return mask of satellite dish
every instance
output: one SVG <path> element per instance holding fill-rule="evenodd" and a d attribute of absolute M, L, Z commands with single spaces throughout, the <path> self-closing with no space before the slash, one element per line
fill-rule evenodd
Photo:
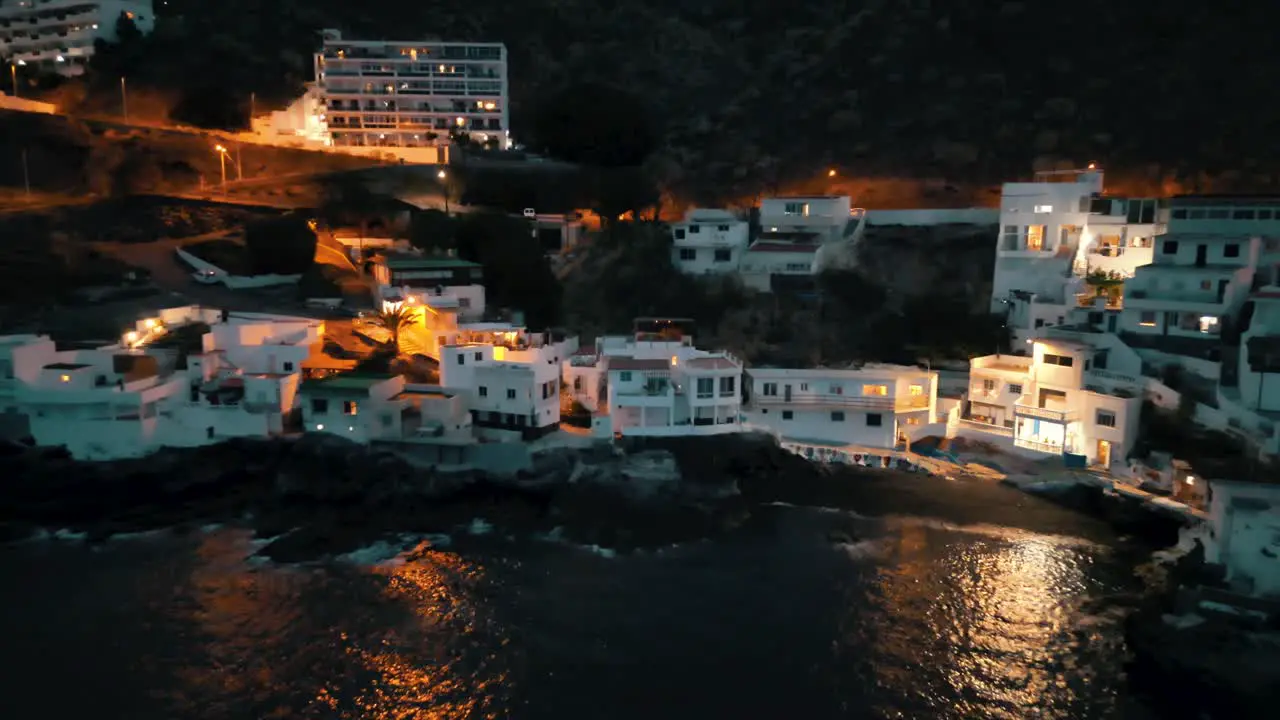
<path fill-rule="evenodd" d="M 536 214 L 535 209 L 531 208 L 525 208 L 523 211 L 523 216 L 527 218 L 535 218 Z"/>

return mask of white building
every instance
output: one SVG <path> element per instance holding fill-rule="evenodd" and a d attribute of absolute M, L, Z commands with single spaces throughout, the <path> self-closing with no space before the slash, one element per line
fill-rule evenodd
<path fill-rule="evenodd" d="M 937 373 L 913 367 L 873 364 L 854 369 L 753 369 L 748 372 L 749 402 L 746 411 L 747 420 L 752 426 L 766 429 L 784 440 L 836 446 L 854 446 L 860 448 L 893 449 L 936 421 Z"/>
<path fill-rule="evenodd" d="M 139 30 L 146 34 L 153 29 L 155 20 L 151 0 L 3 0 L 0 4 L 0 57 L 13 64 L 18 74 L 34 70 L 71 76 L 83 73 L 88 60 L 94 54 L 94 40 L 115 41 L 117 21 L 123 15 L 132 20 Z"/>
<path fill-rule="evenodd" d="M 398 303 L 410 297 L 429 305 L 438 311 L 453 312 L 463 321 L 479 320 L 485 313 L 485 289 L 483 283 L 483 270 L 481 265 L 450 256 L 437 256 L 391 252 L 375 257 L 372 261 L 372 274 L 376 282 L 375 293 L 379 301 Z"/>
<path fill-rule="evenodd" d="M 683 221 L 671 225 L 673 243 L 672 260 L 676 267 L 688 274 L 720 274 L 737 272 L 743 261 L 750 235 L 750 224 L 728 211 L 712 209 L 694 209 L 689 211 Z"/>
<path fill-rule="evenodd" d="M 645 318 L 636 320 L 633 335 L 599 337 L 593 352 L 580 351 L 563 362 L 565 381 L 573 398 L 594 412 L 593 431 L 596 435 L 669 436 L 725 433 L 741 431 L 742 362 L 726 352 L 708 352 L 694 347 L 689 330 L 692 322 L 686 320 Z"/>
<path fill-rule="evenodd" d="M 427 41 L 345 41 L 337 30 L 325 30 L 323 48 L 315 57 L 316 86 L 325 100 L 327 129 L 334 146 L 421 147 L 447 143 L 451 133 L 465 133 L 477 142 L 510 147 L 507 66 L 507 52 L 504 44 Z"/>
<path fill-rule="evenodd" d="M 526 439 L 536 438 L 559 428 L 561 404 L 560 398 L 561 366 L 563 361 L 577 349 L 577 338 L 556 339 L 548 334 L 527 334 L 522 329 L 491 334 L 487 342 L 459 341 L 442 346 L 440 357 L 440 380 L 443 387 L 463 395 L 474 425 L 481 434 L 500 438 L 516 434 Z"/>
<path fill-rule="evenodd" d="M 1280 563 L 1276 560 L 1280 552 L 1280 484 L 1219 480 L 1212 480 L 1209 510 L 1209 537 L 1205 538 L 1205 562 L 1222 565 L 1226 570 L 1226 579 L 1234 590 L 1258 596 L 1280 597 Z"/>
<path fill-rule="evenodd" d="M 1035 340 L 1032 356 L 994 355 L 972 359 L 966 409 L 960 428 L 1011 439 L 1013 446 L 1034 453 L 1083 455 L 1090 463 L 1104 467 L 1124 462 L 1137 439 L 1142 396 L 1139 380 L 1095 367 L 1098 357 L 1107 352 L 1082 341 L 1055 338 Z"/>
<path fill-rule="evenodd" d="M 818 272 L 819 253 L 822 247 L 819 236 L 809 233 L 793 233 L 784 236 L 776 232 L 757 240 L 745 251 L 740 272 L 741 280 L 744 285 L 762 292 L 771 292 L 776 278 L 810 278 Z"/>
<path fill-rule="evenodd" d="M 1153 237 L 1163 232 L 1170 212 L 1162 201 L 1152 198 L 1117 198 L 1104 195 L 1103 172 L 1092 167 L 1085 170 L 1038 174 L 1034 182 L 1007 183 L 1003 185 L 991 304 L 991 312 L 1007 315 L 1016 345 L 1037 335 L 1039 328 L 1066 323 L 1076 307 L 1096 307 L 1098 289 L 1087 282 L 1090 277 L 1119 280 L 1133 276 L 1135 269 L 1152 262 Z M 1118 302 L 1107 303 L 1104 298 L 1103 307 L 1119 308 Z"/>
<path fill-rule="evenodd" d="M 818 244 L 840 239 L 854 217 L 850 196 L 798 196 L 793 197 L 763 198 L 759 212 L 759 223 L 762 234 L 812 233 L 816 235 Z"/>

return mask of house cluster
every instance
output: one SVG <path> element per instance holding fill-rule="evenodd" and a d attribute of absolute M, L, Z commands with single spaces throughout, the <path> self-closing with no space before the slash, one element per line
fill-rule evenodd
<path fill-rule="evenodd" d="M 1106 192 L 1102 170 L 1090 169 L 1041 175 L 1035 182 L 1005 184 L 1002 196 L 991 309 L 1005 316 L 1013 338 L 1013 355 L 974 359 L 963 424 L 1010 437 L 1024 446 L 1119 460 L 1132 448 L 1129 427 L 1137 422 L 1133 400 L 1147 397 L 1167 405 L 1170 397 L 1191 396 L 1195 423 L 1235 435 L 1263 456 L 1280 453 L 1276 424 L 1280 414 L 1280 364 L 1280 288 L 1276 287 L 1280 255 L 1280 197 L 1193 195 L 1158 198 L 1118 197 Z"/>
<path fill-rule="evenodd" d="M 772 290 L 775 282 L 786 282 L 787 278 L 807 278 L 818 272 L 822 251 L 848 241 L 857 231 L 864 216 L 863 210 L 853 207 L 848 196 L 766 198 L 761 202 L 756 219 L 720 209 L 692 209 L 683 221 L 672 224 L 672 262 L 682 271 L 689 274 L 733 274 L 747 286 L 766 292 Z"/>

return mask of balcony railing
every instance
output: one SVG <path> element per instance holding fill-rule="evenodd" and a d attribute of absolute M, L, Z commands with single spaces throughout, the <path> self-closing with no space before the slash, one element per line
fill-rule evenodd
<path fill-rule="evenodd" d="M 1029 449 L 1041 452 L 1055 454 L 1060 454 L 1064 452 L 1064 448 L 1060 445 L 1038 442 L 1015 437 L 1014 442 L 1014 446 L 1022 448 Z"/>
<path fill-rule="evenodd" d="M 1003 425 L 997 425 L 969 418 L 960 418 L 961 425 L 993 434 L 1005 437 L 1013 437 L 1013 429 Z"/>
<path fill-rule="evenodd" d="M 1042 408 L 1021 404 L 1015 404 L 1015 414 L 1021 416 L 1045 420 L 1058 423 L 1065 423 L 1074 419 L 1075 415 L 1074 411 L 1068 410 L 1058 410 L 1047 408 Z"/>
<path fill-rule="evenodd" d="M 928 409 L 930 401 L 929 396 L 910 396 L 901 398 L 835 394 L 796 394 L 788 398 L 782 395 L 755 395 L 753 402 L 758 405 L 831 406 L 890 412 Z"/>

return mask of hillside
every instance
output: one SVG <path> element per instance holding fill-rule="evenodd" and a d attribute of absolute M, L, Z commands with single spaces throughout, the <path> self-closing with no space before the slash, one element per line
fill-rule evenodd
<path fill-rule="evenodd" d="M 602 4 L 586 0 L 528 0 L 517 14 L 498 0 L 435 0 L 414 4 L 346 3 L 335 0 L 169 0 L 164 11 L 183 15 L 187 53 L 164 58 L 166 76 L 205 79 L 246 105 L 249 92 L 278 94 L 305 74 L 316 28 L 336 26 L 352 37 L 406 39 L 434 36 L 447 39 L 503 41 L 510 50 L 515 135 L 520 136 L 538 100 L 566 82 L 609 81 L 637 93 L 663 129 L 664 151 L 652 164 L 664 180 L 705 202 L 717 195 L 740 195 L 817 174 L 834 164 L 857 176 L 936 177 L 986 182 L 1026 175 L 1032 167 L 1098 161 L 1116 178 L 1176 176 L 1192 188 L 1213 178 L 1221 187 L 1275 188 L 1277 105 L 1265 91 L 1280 65 L 1266 3 L 1243 3 L 1228 13 L 1213 4 L 1171 0 L 1154 11 L 1143 3 L 1079 0 L 1067 12 L 1055 4 L 1008 0 L 944 3 L 933 0 L 839 0 L 801 5 L 753 0 L 623 0 Z"/>
<path fill-rule="evenodd" d="M 919 227 L 868 225 L 864 236 L 857 246 L 855 267 L 860 275 L 883 287 L 891 297 L 908 298 L 926 296 L 951 298 L 976 313 L 985 312 L 989 304 L 995 257 L 995 239 L 998 233 L 997 225 L 942 225 Z"/>
<path fill-rule="evenodd" d="M 0 111 L 0 187 L 22 189 L 24 184 L 22 156 L 25 151 L 27 173 L 33 193 L 56 193 L 71 200 L 91 193 L 101 197 L 170 191 L 189 191 L 199 186 L 202 177 L 209 186 L 219 183 L 221 170 L 218 154 L 212 149 L 220 140 L 203 134 L 119 125 L 50 115 Z M 375 162 L 368 158 L 248 144 L 239 149 L 245 179 L 305 174 L 366 167 Z M 234 166 L 228 162 L 228 175 L 234 179 Z"/>

